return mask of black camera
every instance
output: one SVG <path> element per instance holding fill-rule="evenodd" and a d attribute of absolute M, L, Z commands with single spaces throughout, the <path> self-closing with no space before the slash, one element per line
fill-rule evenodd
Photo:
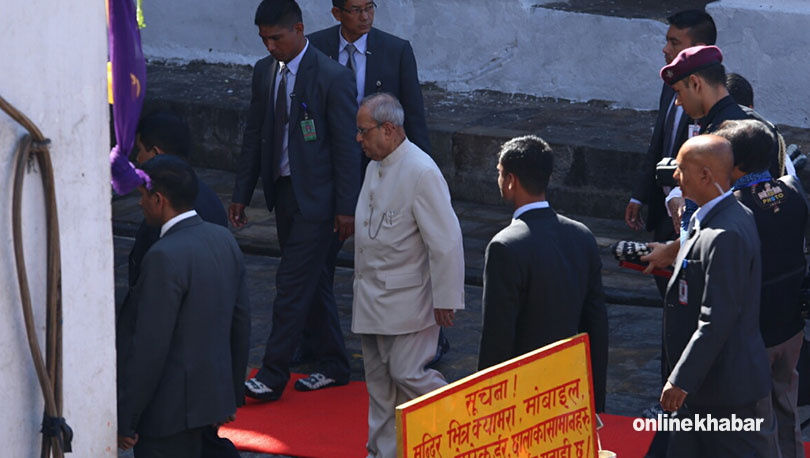
<path fill-rule="evenodd" d="M 663 158 L 663 159 L 656 164 L 656 172 L 655 176 L 657 185 L 663 187 L 674 187 L 679 185 L 673 177 L 673 175 L 677 166 L 675 159 L 670 157 Z"/>
<path fill-rule="evenodd" d="M 786 156 L 789 157 L 797 171 L 804 169 L 807 162 L 807 155 L 803 154 L 799 146 L 795 144 L 792 144 L 787 147 L 786 152 Z"/>

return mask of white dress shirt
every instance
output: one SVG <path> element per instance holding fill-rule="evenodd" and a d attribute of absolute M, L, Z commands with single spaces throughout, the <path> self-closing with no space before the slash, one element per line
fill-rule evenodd
<path fill-rule="evenodd" d="M 712 208 L 725 198 L 731 195 L 732 191 L 730 188 L 728 191 L 704 204 L 703 206 L 699 207 L 694 216 L 695 220 L 695 230 L 699 230 L 701 220 L 710 212 Z"/>
<path fill-rule="evenodd" d="M 665 145 L 664 151 L 673 146 L 675 141 L 683 113 L 683 109 L 682 106 L 673 106 L 677 97 L 673 97 L 667 112 L 669 114 L 669 110 L 675 109 L 673 129 L 669 145 Z M 643 205 L 641 201 L 631 197 L 629 202 Z M 663 194 L 670 194 L 670 189 L 665 189 Z M 678 151 L 671 151 L 674 155 L 673 157 L 677 156 Z M 671 197 L 666 197 L 666 203 L 668 203 Z M 670 213 L 668 207 L 667 209 L 668 214 Z"/>
<path fill-rule="evenodd" d="M 301 61 L 308 48 L 309 44 L 308 39 L 304 48 L 297 56 L 285 65 L 288 70 L 286 82 L 287 114 L 289 119 L 290 108 L 293 102 L 291 96 L 293 94 L 296 78 Z M 280 176 L 290 176 L 290 171 L 288 145 L 289 141 L 289 121 L 285 127 L 284 132 L 284 137 L 282 145 L 282 155 L 280 163 Z M 281 66 L 280 64 L 276 75 L 273 93 L 277 95 L 281 79 Z"/>
<path fill-rule="evenodd" d="M 356 49 L 354 54 L 355 74 L 357 89 L 357 100 L 359 104 L 365 96 L 364 92 L 367 60 L 367 42 L 368 34 L 364 34 L 353 43 Z M 350 43 L 343 37 L 342 30 L 339 34 L 340 40 L 340 44 L 338 58 L 338 62 L 342 65 L 346 65 L 349 58 L 349 54 L 345 46 Z"/>
<path fill-rule="evenodd" d="M 165 233 L 169 230 L 175 225 L 181 221 L 192 217 L 197 215 L 197 213 L 194 209 L 186 212 L 179 214 L 172 218 L 162 225 L 160 235 L 160 237 L 163 237 Z"/>
<path fill-rule="evenodd" d="M 513 219 L 518 219 L 518 217 L 527 211 L 535 209 L 549 208 L 549 203 L 546 201 L 538 201 L 532 202 L 524 205 L 515 210 L 513 214 Z"/>

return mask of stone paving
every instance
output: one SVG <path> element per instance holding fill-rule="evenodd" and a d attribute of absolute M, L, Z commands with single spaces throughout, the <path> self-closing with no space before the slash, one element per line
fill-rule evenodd
<path fill-rule="evenodd" d="M 621 221 L 572 216 L 592 228 L 603 254 L 603 281 L 606 288 L 610 329 L 610 337 L 607 409 L 609 413 L 636 416 L 655 402 L 660 392 L 659 357 L 660 347 L 661 311 L 656 290 L 651 279 L 638 273 L 619 269 L 608 251 L 610 244 L 621 239 L 643 239 L 645 234 L 635 233 L 626 228 Z M 452 348 L 437 367 L 450 382 L 460 379 L 475 371 L 481 322 L 481 275 L 484 247 L 493 234 L 509 223 L 511 212 L 504 206 L 493 206 L 456 201 L 454 205 L 463 231 L 466 262 L 466 310 L 458 314 L 456 325 L 446 331 Z M 265 340 L 272 326 L 272 302 L 275 292 L 275 270 L 278 264 L 278 249 L 273 216 L 267 212 L 261 192 L 259 189 L 248 211 L 250 222 L 246 227 L 232 231 L 245 252 L 252 309 L 252 331 L 249 363 L 251 367 L 260 366 Z M 113 199 L 113 223 L 115 236 L 115 259 L 116 299 L 121 301 L 126 293 L 127 258 L 135 228 L 142 218 L 136 194 Z M 364 379 L 359 338 L 350 332 L 352 289 L 352 244 L 350 239 L 340 255 L 335 281 L 335 291 L 341 323 L 350 357 L 353 381 Z M 228 172 L 198 168 L 198 175 L 216 191 L 227 206 L 234 176 Z M 246 454 L 247 458 L 264 458 L 270 455 Z M 300 366 L 294 369 L 306 373 L 307 366 Z"/>
<path fill-rule="evenodd" d="M 659 306 L 660 299 L 651 278 L 619 267 L 609 251 L 610 245 L 619 240 L 649 240 L 646 232 L 634 232 L 627 228 L 623 221 L 590 217 L 573 216 L 586 224 L 594 233 L 603 255 L 603 275 L 606 294 L 610 302 L 626 304 Z M 488 205 L 454 200 L 453 205 L 459 219 L 464 239 L 466 274 L 466 283 L 481 286 L 484 251 L 487 243 L 499 230 L 509 224 L 512 210 L 503 205 Z M 263 193 L 260 186 L 255 192 L 251 204 L 246 210 L 249 222 L 245 227 L 232 230 L 244 252 L 251 254 L 278 256 L 279 252 L 274 217 L 266 208 Z M 133 195 L 114 198 L 114 226 L 116 234 L 134 236 L 135 231 L 142 218 L 137 196 Z M 227 171 L 197 168 L 198 174 L 220 197 L 226 207 L 229 203 L 235 175 Z M 353 240 L 349 239 L 339 254 L 338 264 L 345 267 L 353 267 Z M 498 195 L 497 187 L 494 183 L 490 193 Z"/>
<path fill-rule="evenodd" d="M 610 363 L 608 381 L 607 412 L 624 415 L 638 415 L 658 397 L 658 356 L 661 309 L 610 304 L 608 308 L 610 327 Z M 451 343 L 451 351 L 435 366 L 451 383 L 475 372 L 481 325 L 481 287 L 469 285 L 465 287 L 466 297 L 466 310 L 458 313 L 455 325 L 445 331 Z M 258 255 L 246 255 L 246 262 L 252 310 L 252 323 L 249 367 L 258 367 L 261 363 L 266 338 L 272 326 L 272 302 L 275 292 L 275 270 L 278 265 L 278 258 Z M 352 380 L 364 380 L 359 336 L 350 333 L 352 269 L 337 268 L 335 280 L 335 291 L 341 324 L 350 358 Z M 127 256 L 132 244 L 132 238 L 115 236 L 115 271 L 117 300 L 123 300 L 127 287 Z M 274 455 L 243 453 L 245 458 L 263 458 Z M 298 366 L 292 370 L 307 373 L 308 366 Z"/>

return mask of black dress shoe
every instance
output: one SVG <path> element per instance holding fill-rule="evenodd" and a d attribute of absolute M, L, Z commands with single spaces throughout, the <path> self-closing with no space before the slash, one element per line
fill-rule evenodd
<path fill-rule="evenodd" d="M 294 387 L 297 391 L 312 391 L 330 387 L 346 385 L 348 381 L 342 383 L 337 381 L 336 380 L 321 373 L 311 373 L 308 377 L 297 380 Z"/>
<path fill-rule="evenodd" d="M 282 393 L 267 386 L 256 378 L 250 378 L 245 383 L 246 390 L 245 395 L 250 398 L 262 401 L 274 401 L 279 399 Z"/>

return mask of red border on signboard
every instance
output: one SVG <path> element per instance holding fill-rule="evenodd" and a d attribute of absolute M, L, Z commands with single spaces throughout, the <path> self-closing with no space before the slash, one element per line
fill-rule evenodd
<path fill-rule="evenodd" d="M 592 439 L 594 446 L 594 453 L 592 457 L 596 458 L 598 453 L 595 411 L 595 404 L 589 337 L 587 333 L 582 333 L 567 339 L 550 344 L 541 348 L 470 375 L 452 384 L 454 386 L 447 388 L 440 388 L 438 393 L 434 394 L 429 393 L 423 396 L 431 396 L 434 400 L 439 400 L 493 377 L 541 358 L 577 345 L 584 341 L 586 353 L 586 366 L 589 385 L 590 405 L 594 407 L 591 411 L 591 423 L 593 427 Z M 401 409 L 402 445 L 402 457 L 407 449 L 407 427 L 406 414 L 418 408 L 416 404 Z M 422 397 L 408 402 L 409 403 L 416 401 Z"/>

